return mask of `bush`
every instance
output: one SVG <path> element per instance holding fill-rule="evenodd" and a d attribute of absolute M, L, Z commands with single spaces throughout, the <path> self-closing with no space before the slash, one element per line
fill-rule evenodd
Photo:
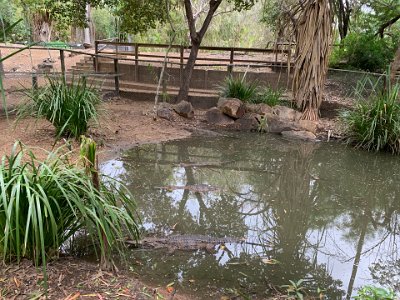
<path fill-rule="evenodd" d="M 241 100 L 245 102 L 256 104 L 263 103 L 272 106 L 279 104 L 283 93 L 279 90 L 275 90 L 270 87 L 259 88 L 261 87 L 255 82 L 249 82 L 245 80 L 245 74 L 242 78 L 230 76 L 226 78 L 222 86 L 219 87 L 220 91 L 220 96 L 228 98 L 236 98 Z"/>
<path fill-rule="evenodd" d="M 356 69 L 374 72 L 384 71 L 393 59 L 396 49 L 390 40 L 385 38 L 381 39 L 371 34 L 361 33 L 351 33 L 343 41 L 342 47 L 336 47 L 331 55 L 330 62 L 331 67 L 344 67 L 352 69 Z"/>
<path fill-rule="evenodd" d="M 250 82 L 246 81 L 245 76 L 241 77 L 243 78 L 230 76 L 225 79 L 225 80 L 222 86 L 220 86 L 220 96 L 228 98 L 236 98 L 246 102 L 249 102 L 257 96 L 257 92 L 258 86 L 256 82 Z"/>
<path fill-rule="evenodd" d="M 281 90 L 276 90 L 270 87 L 266 87 L 262 89 L 261 89 L 257 96 L 252 99 L 251 102 L 255 104 L 262 103 L 267 104 L 270 106 L 275 106 L 281 104 L 282 92 Z"/>
<path fill-rule="evenodd" d="M 359 300 L 392 300 L 396 299 L 396 297 L 395 293 L 391 290 L 389 290 L 382 288 L 371 286 L 363 286 L 358 292 L 357 296 L 354 297 L 354 299 Z"/>
<path fill-rule="evenodd" d="M 359 83 L 356 91 L 357 103 L 355 109 L 350 111 L 343 111 L 342 118 L 347 128 L 349 135 L 349 142 L 354 143 L 357 147 L 372 151 L 376 151 L 385 150 L 394 153 L 400 153 L 400 104 L 398 100 L 399 90 L 399 85 L 389 86 L 386 90 L 379 88 L 380 82 L 374 83 L 368 79 Z M 368 98 L 364 99 L 365 90 L 369 90 L 370 87 L 372 91 Z"/>
<path fill-rule="evenodd" d="M 62 78 L 54 78 L 48 77 L 46 86 L 37 90 L 33 90 L 27 94 L 30 100 L 21 107 L 18 112 L 19 118 L 31 115 L 38 118 L 45 118 L 55 126 L 57 137 L 64 136 L 77 138 L 86 133 L 91 120 L 97 121 L 98 113 L 97 107 L 100 102 L 100 98 L 98 92 L 92 87 L 87 85 L 86 80 L 82 78 L 76 80 L 72 79 L 72 83 L 68 83 Z"/>
<path fill-rule="evenodd" d="M 3 157 L 0 166 L 0 229 L 0 252 L 3 256 L 4 261 L 20 260 L 26 258 L 33 260 L 36 265 L 42 264 L 45 269 L 47 259 L 56 256 L 62 244 L 75 234 L 84 231 L 88 232 L 93 244 L 100 245 L 102 254 L 108 249 L 122 250 L 125 234 L 137 240 L 139 234 L 136 219 L 136 204 L 125 187 L 115 180 L 108 178 L 106 186 L 95 187 L 90 176 L 83 167 L 79 167 L 68 162 L 63 155 L 59 156 L 61 150 L 54 151 L 43 161 L 37 160 L 33 153 L 16 144 L 10 156 Z"/>

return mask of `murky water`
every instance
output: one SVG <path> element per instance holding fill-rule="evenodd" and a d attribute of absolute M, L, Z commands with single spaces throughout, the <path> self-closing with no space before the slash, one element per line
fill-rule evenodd
<path fill-rule="evenodd" d="M 232 137 L 195 138 L 139 147 L 127 152 L 121 159 L 107 162 L 102 166 L 103 171 L 124 181 L 131 190 L 137 201 L 145 228 L 149 234 L 163 235 L 178 234 L 208 235 L 214 237 L 228 237 L 245 238 L 247 242 L 216 245 L 214 249 L 200 249 L 196 251 L 182 251 L 174 249 L 135 250 L 130 253 L 132 267 L 143 279 L 164 287 L 170 283 L 199 299 L 220 299 L 221 295 L 240 293 L 257 298 L 263 298 L 273 293 L 274 288 L 301 279 L 306 280 L 301 284 L 316 295 L 318 287 L 331 299 L 349 299 L 362 284 L 387 285 L 400 290 L 400 261 L 398 256 L 400 193 L 400 158 L 386 154 L 372 154 L 331 143 L 312 144 L 289 141 L 271 135 L 245 134 Z"/>

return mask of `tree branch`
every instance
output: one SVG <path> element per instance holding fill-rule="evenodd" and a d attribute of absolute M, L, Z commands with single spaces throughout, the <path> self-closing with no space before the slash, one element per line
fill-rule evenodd
<path fill-rule="evenodd" d="M 209 5 L 210 7 L 206 17 L 200 30 L 198 34 L 199 34 L 200 38 L 202 39 L 210 24 L 215 12 L 221 4 L 222 0 L 210 0 Z"/>
<path fill-rule="evenodd" d="M 400 18 L 400 14 L 399 14 L 393 18 L 385 23 L 381 25 L 381 26 L 376 34 L 377 35 L 378 35 L 382 38 L 383 38 L 385 29 L 390 26 L 397 22 Z"/>
<path fill-rule="evenodd" d="M 187 20 L 189 29 L 190 35 L 192 42 L 195 41 L 197 41 L 199 38 L 196 29 L 195 25 L 195 21 L 193 13 L 192 4 L 190 0 L 185 0 L 184 3 L 186 15 Z"/>

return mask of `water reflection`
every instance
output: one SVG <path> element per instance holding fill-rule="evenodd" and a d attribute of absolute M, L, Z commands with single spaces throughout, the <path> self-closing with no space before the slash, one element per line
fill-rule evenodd
<path fill-rule="evenodd" d="M 316 291 L 317 287 L 325 290 L 329 299 L 349 299 L 354 290 L 364 284 L 387 284 L 390 273 L 383 267 L 390 263 L 400 265 L 397 254 L 398 230 L 398 214 L 400 194 L 398 157 L 370 154 L 331 144 L 315 144 L 290 142 L 273 136 L 259 135 L 240 135 L 233 138 L 199 138 L 139 147 L 128 152 L 119 160 L 103 164 L 104 171 L 123 180 L 128 185 L 138 202 L 146 230 L 151 233 L 160 235 L 177 234 L 200 234 L 218 237 L 246 237 L 248 244 L 228 244 L 225 249 L 217 249 L 211 254 L 200 250 L 195 252 L 139 251 L 132 252 L 135 261 L 140 261 L 138 267 L 142 275 L 163 285 L 175 280 L 200 298 L 204 294 L 206 299 L 226 292 L 230 288 L 261 298 L 273 291 L 274 287 L 286 284 L 291 280 L 305 279 L 304 285 L 311 291 Z M 170 188 L 172 187 L 195 186 L 200 184 L 218 188 L 204 191 Z M 380 271 L 378 276 L 372 276 L 370 270 L 375 273 L 377 267 Z"/>

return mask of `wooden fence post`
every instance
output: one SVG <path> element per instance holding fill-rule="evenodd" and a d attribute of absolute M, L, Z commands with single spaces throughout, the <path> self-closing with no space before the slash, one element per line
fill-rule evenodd
<path fill-rule="evenodd" d="M 115 79 L 115 91 L 118 96 L 120 93 L 119 79 L 118 68 L 118 60 L 116 57 L 114 60 L 114 71 L 115 75 L 114 73 Z"/>
<path fill-rule="evenodd" d="M 60 50 L 60 54 L 61 70 L 62 76 L 64 81 L 66 81 L 66 76 L 65 61 L 64 50 Z"/>
<path fill-rule="evenodd" d="M 135 43 L 135 81 L 138 82 L 139 80 L 139 60 L 138 62 L 139 56 L 139 47 L 138 43 Z"/>
<path fill-rule="evenodd" d="M 38 74 L 34 73 L 32 75 L 32 88 L 35 90 L 39 89 L 38 88 L 38 80 L 37 75 Z"/>
<path fill-rule="evenodd" d="M 228 67 L 227 72 L 228 70 L 229 75 L 231 75 L 233 71 L 234 55 L 234 50 L 235 49 L 231 48 L 230 53 L 230 60 L 229 64 L 230 64 Z"/>
<path fill-rule="evenodd" d="M 99 41 L 96 40 L 95 43 L 95 50 L 94 63 L 94 67 L 96 74 L 99 70 L 98 57 L 99 50 L 98 48 L 99 44 Z"/>
<path fill-rule="evenodd" d="M 183 71 L 184 55 L 184 48 L 181 44 L 180 49 L 180 84 L 184 83 L 183 82 Z"/>

